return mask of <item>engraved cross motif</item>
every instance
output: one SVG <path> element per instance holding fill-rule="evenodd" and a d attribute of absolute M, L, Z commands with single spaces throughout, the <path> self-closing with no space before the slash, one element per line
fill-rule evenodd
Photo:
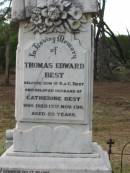
<path fill-rule="evenodd" d="M 56 56 L 57 52 L 58 47 L 56 46 L 52 49 L 50 49 L 50 52 L 55 54 Z"/>

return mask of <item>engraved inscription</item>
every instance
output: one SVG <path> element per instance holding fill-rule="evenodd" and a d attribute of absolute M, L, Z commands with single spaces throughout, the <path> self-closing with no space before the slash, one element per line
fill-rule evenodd
<path fill-rule="evenodd" d="M 84 121 L 85 113 L 86 102 L 85 87 L 87 84 L 85 78 L 85 73 L 86 69 L 85 64 L 85 51 L 80 45 L 78 40 L 71 42 L 65 39 L 63 35 L 60 35 L 56 37 L 47 37 L 39 42 L 37 43 L 33 43 L 29 49 L 26 52 L 24 63 L 24 90 L 23 109 L 24 115 L 26 119 L 56 121 L 64 121 L 69 122 L 70 120 L 75 121 Z"/>
<path fill-rule="evenodd" d="M 18 169 L 10 169 L 4 168 L 2 169 L 1 167 L 0 172 L 1 173 L 49 173 L 49 171 L 39 170 L 32 170 Z"/>

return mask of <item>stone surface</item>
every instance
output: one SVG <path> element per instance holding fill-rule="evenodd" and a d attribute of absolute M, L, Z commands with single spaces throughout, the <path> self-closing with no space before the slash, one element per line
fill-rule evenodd
<path fill-rule="evenodd" d="M 25 20 L 27 16 L 28 18 L 30 15 L 28 8 L 30 6 L 34 6 L 34 8 L 37 4 L 39 7 L 44 6 L 45 3 L 46 5 L 46 0 L 13 0 L 12 7 L 12 20 L 16 21 L 19 20 Z M 87 13 L 97 12 L 98 10 L 98 5 L 97 0 L 73 0 L 73 3 L 79 6 L 82 6 L 84 12 Z"/>
<path fill-rule="evenodd" d="M 6 152 L 0 159 L 0 172 L 3 173 L 12 173 L 10 172 L 17 173 L 63 173 L 76 173 L 74 172 L 81 173 L 86 173 L 84 172 L 91 173 L 111 173 L 111 166 L 110 166 L 107 154 L 95 143 L 94 146 L 95 150 L 96 151 L 94 152 L 99 154 L 94 156 L 96 157 L 91 157 L 91 153 L 89 156 L 88 154 L 86 158 L 75 158 L 71 157 L 71 158 L 66 157 L 62 158 L 59 154 L 59 157 L 42 157 L 38 156 L 38 158 L 34 153 L 34 158 L 32 153 L 30 156 L 31 157 L 24 156 L 22 157 L 17 155 L 17 153 L 14 153 L 13 157 L 12 154 L 10 157 L 10 153 L 12 153 L 12 151 L 8 150 Z"/>
<path fill-rule="evenodd" d="M 93 50 L 91 41 L 92 39 L 91 18 L 89 18 L 84 32 L 74 35 L 70 33 L 60 34 L 56 33 L 39 35 L 39 34 L 34 35 L 32 32 L 28 32 L 28 28 L 25 28 L 25 23 L 21 23 L 19 34 L 19 44 L 18 44 L 16 69 L 17 73 L 16 78 L 16 102 L 15 113 L 17 124 L 14 135 L 14 151 L 45 152 L 82 153 L 88 153 L 92 152 L 92 137 L 91 133 L 92 101 L 93 85 L 92 87 L 93 71 Z M 60 101 L 55 99 L 60 98 Z M 66 67 L 60 65 L 65 65 Z"/>
<path fill-rule="evenodd" d="M 13 134 L 14 130 L 13 129 L 10 129 L 6 130 L 6 149 L 7 149 L 13 145 Z"/>
<path fill-rule="evenodd" d="M 87 118 L 87 95 L 85 95 L 86 90 L 88 90 L 88 86 L 87 82 L 84 82 L 88 80 L 85 75 L 87 72 L 88 66 L 85 60 L 87 53 L 84 48 L 82 48 L 78 40 L 71 41 L 64 39 L 64 35 L 59 35 L 54 37 L 49 35 L 45 38 L 41 39 L 38 43 L 34 43 L 25 51 L 24 68 L 24 93 L 23 116 L 23 120 L 27 119 L 31 119 L 32 122 L 38 120 L 47 120 L 49 123 L 51 120 L 56 121 L 76 122 L 85 122 L 85 115 Z"/>
<path fill-rule="evenodd" d="M 13 145 L 11 146 L 10 147 L 10 148 L 8 152 L 8 156 L 12 156 L 23 157 L 53 157 L 68 158 L 95 158 L 99 157 L 99 154 L 95 148 L 93 146 L 93 151 L 90 153 L 50 153 L 52 152 L 46 153 L 42 153 L 44 152 L 40 153 L 34 152 L 35 153 L 29 152 L 14 151 L 14 145 Z"/>
<path fill-rule="evenodd" d="M 65 125 L 47 125 L 31 124 L 30 127 L 26 127 L 22 125 L 22 127 L 19 126 L 19 128 L 14 130 L 14 151 L 28 152 L 37 153 L 43 152 L 48 153 L 74 153 L 81 154 L 92 153 L 93 149 L 91 140 L 92 138 L 91 132 L 80 127 L 81 126 L 74 128 L 76 127 L 70 126 L 72 127 Z"/>
<path fill-rule="evenodd" d="M 91 81 L 93 78 L 93 71 L 92 64 L 93 54 L 91 44 L 91 35 L 88 33 L 91 33 L 91 20 L 88 20 L 86 27 L 86 31 L 76 35 L 76 37 L 68 33 L 62 35 L 56 34 L 34 35 L 30 32 L 28 33 L 24 27 L 24 23 L 20 26 L 19 39 L 19 43 L 17 53 L 17 61 L 16 92 L 16 117 L 17 121 L 44 122 L 49 122 L 77 124 L 91 124 L 91 109 L 92 85 Z M 57 39 L 61 39 L 61 41 L 57 41 Z M 62 41 L 62 37 L 65 39 Z"/>
<path fill-rule="evenodd" d="M 64 1 L 64 9 L 69 2 L 69 7 L 71 8 L 80 7 L 72 10 L 73 24 L 71 26 L 72 31 L 77 25 L 77 21 L 78 19 L 78 28 L 82 25 L 81 21 L 85 24 L 78 33 L 68 31 L 60 33 L 60 34 L 53 30 L 47 34 L 43 33 L 43 29 L 51 29 L 50 24 L 56 25 L 56 29 L 62 24 L 57 24 L 57 20 L 61 20 L 59 9 L 63 5 L 57 6 L 58 5 L 44 7 L 45 3 L 49 2 L 49 0 L 13 0 L 12 9 L 12 20 L 20 20 L 19 38 L 17 51 L 16 74 L 16 93 L 15 114 L 17 123 L 12 136 L 12 132 L 7 132 L 7 142 L 13 140 L 13 145 L 4 153 L 0 159 L 0 173 L 84 173 L 111 173 L 111 169 L 107 153 L 102 150 L 96 143 L 92 143 L 92 117 L 93 83 L 93 72 L 94 36 L 92 24 L 92 13 L 97 12 L 98 2 L 95 0 L 72 0 L 72 7 L 70 1 Z M 33 23 L 27 25 L 27 20 L 30 16 L 30 7 L 41 7 L 39 8 L 35 8 L 34 12 L 31 16 Z M 67 20 L 61 21 L 63 26 L 65 25 L 65 21 L 68 22 L 68 18 L 61 16 Z M 45 15 L 45 7 L 48 11 L 49 15 L 47 19 Z M 76 21 L 75 19 L 75 11 L 79 15 Z M 31 30 L 32 25 L 37 28 Z M 84 16 L 86 20 L 82 20 Z M 34 33 L 38 28 L 38 32 Z M 43 18 L 41 15 L 41 10 L 42 12 Z M 42 27 L 46 24 L 45 28 Z"/>

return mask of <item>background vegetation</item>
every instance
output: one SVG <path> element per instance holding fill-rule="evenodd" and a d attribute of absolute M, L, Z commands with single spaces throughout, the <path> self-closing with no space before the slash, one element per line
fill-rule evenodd
<path fill-rule="evenodd" d="M 104 20 L 104 13 L 106 4 L 106 0 L 99 0 L 99 11 L 97 15 L 93 17 L 93 22 L 95 30 L 95 44 L 94 65 L 94 76 L 95 80 L 113 80 L 130 81 L 130 35 L 128 30 L 128 35 L 115 35 L 107 24 Z M 0 0 L 1 15 L 0 16 L 0 68 L 0 72 L 5 74 L 4 82 L 5 84 L 9 84 L 9 74 L 13 71 L 14 73 L 15 69 L 15 58 L 17 42 L 18 28 L 18 24 L 14 23 L 11 22 L 9 18 L 10 18 L 11 4 L 11 0 Z"/>
<path fill-rule="evenodd" d="M 97 142 L 102 145 L 105 150 L 108 150 L 107 140 L 111 138 L 115 140 L 115 144 L 112 150 L 115 155 L 111 155 L 111 161 L 114 173 L 120 173 L 120 158 L 121 150 L 125 143 L 130 142 L 130 128 L 129 124 L 130 120 L 130 67 L 130 37 L 129 30 L 127 35 L 115 35 L 111 30 L 104 20 L 104 15 L 106 0 L 99 0 L 99 11 L 97 15 L 93 17 L 93 22 L 95 30 L 95 37 L 94 74 L 95 81 L 94 86 L 94 109 L 93 132 L 93 139 Z M 11 128 L 15 127 L 14 108 L 14 95 L 15 69 L 16 53 L 18 33 L 18 24 L 12 23 L 9 19 L 10 13 L 11 7 L 10 9 L 11 0 L 0 0 L 0 154 L 4 151 L 5 147 L 5 130 Z M 130 156 L 126 155 L 124 159 L 123 169 L 124 173 L 130 173 Z M 129 154 L 130 147 L 124 153 Z"/>

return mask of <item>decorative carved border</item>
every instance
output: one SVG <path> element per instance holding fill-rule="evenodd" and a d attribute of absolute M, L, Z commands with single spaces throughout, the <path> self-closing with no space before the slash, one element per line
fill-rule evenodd
<path fill-rule="evenodd" d="M 31 16 L 29 20 L 31 24 L 31 32 L 32 30 L 34 34 L 38 33 L 42 34 L 45 33 L 49 33 L 56 32 L 63 33 L 67 31 L 73 33 L 81 32 L 80 31 L 80 27 L 81 29 L 82 25 L 87 23 L 86 14 L 84 14 L 81 8 L 82 7 L 77 7 L 70 1 L 72 0 L 48 0 L 46 4 L 42 7 L 33 7 L 29 9 L 31 14 Z"/>

